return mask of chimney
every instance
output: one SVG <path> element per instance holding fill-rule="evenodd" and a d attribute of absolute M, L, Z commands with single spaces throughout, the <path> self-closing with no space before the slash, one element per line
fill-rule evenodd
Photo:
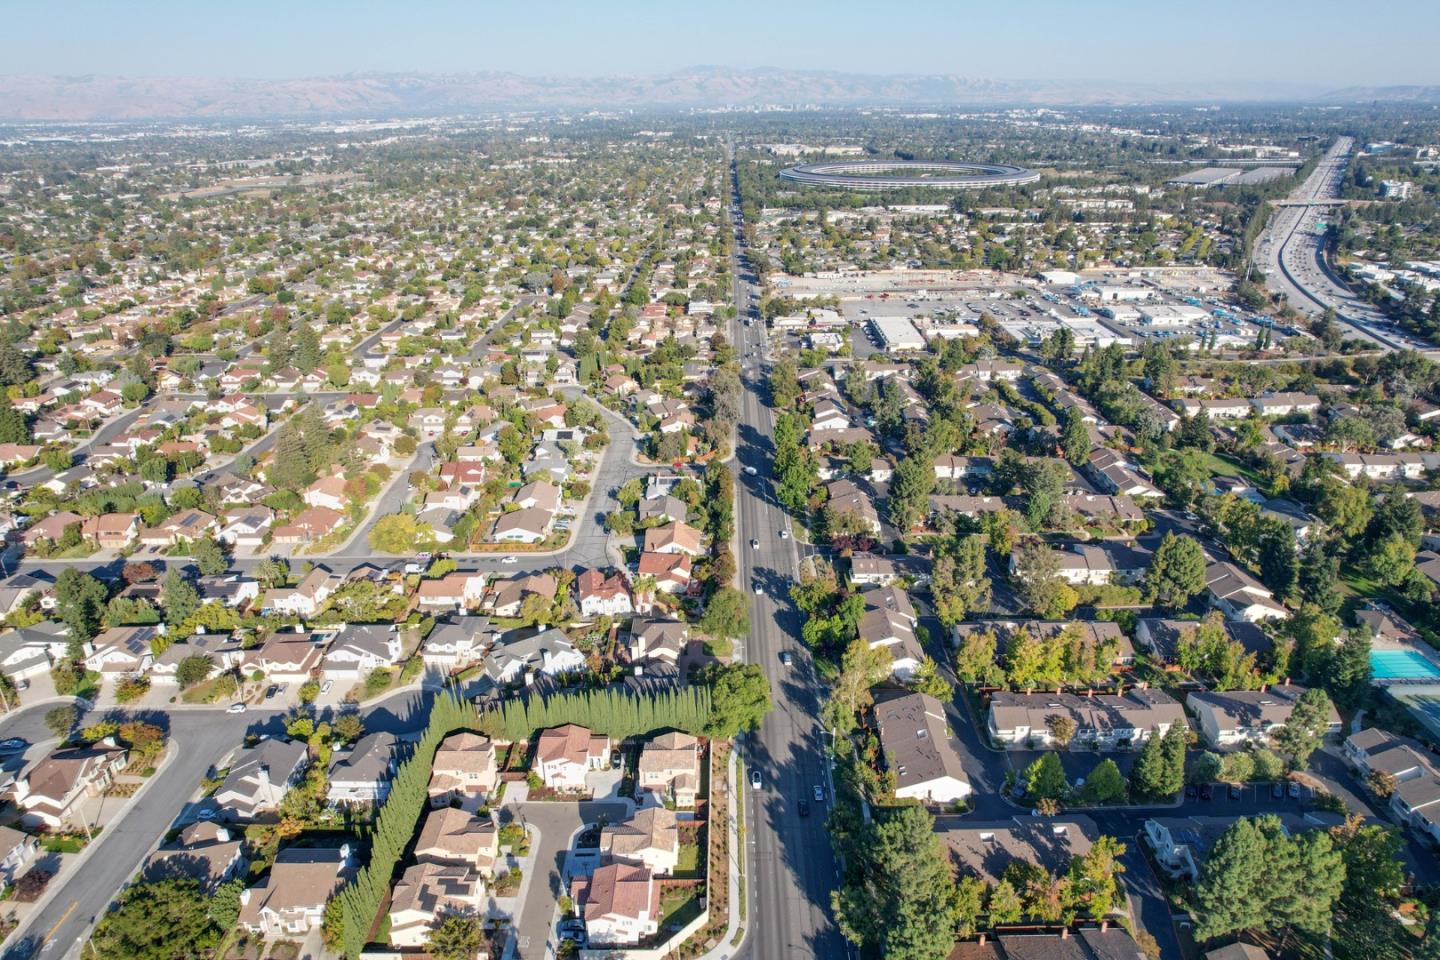
<path fill-rule="evenodd" d="M 1267 692 L 1268 688 L 1268 684 L 1262 684 L 1259 690 L 1259 692 L 1263 693 Z"/>
<path fill-rule="evenodd" d="M 987 934 L 984 932 L 980 932 L 978 939 L 978 945 L 983 946 L 987 943 Z M 248 889 L 243 892 L 248 894 Z"/>
<path fill-rule="evenodd" d="M 267 763 L 263 763 L 258 764 L 257 779 L 262 786 L 270 786 L 270 771 Z"/>
<path fill-rule="evenodd" d="M 1103 932 L 1107 931 L 1109 923 L 1108 919 L 1102 919 L 1100 922 L 1100 931 Z"/>
<path fill-rule="evenodd" d="M 1290 677 L 1286 676 L 1283 681 L 1283 686 L 1289 687 L 1291 683 Z"/>
<path fill-rule="evenodd" d="M 1060 940 L 1068 940 L 1070 933 L 1068 925 L 1067 926 L 1063 926 L 1060 932 Z"/>

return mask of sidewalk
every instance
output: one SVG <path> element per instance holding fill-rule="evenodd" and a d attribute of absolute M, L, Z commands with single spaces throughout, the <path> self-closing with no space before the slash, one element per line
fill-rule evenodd
<path fill-rule="evenodd" d="M 727 789 L 732 800 L 727 806 L 727 821 L 729 858 L 728 885 L 729 914 L 726 929 L 715 947 L 700 956 L 699 960 L 726 960 L 738 954 L 743 947 L 743 941 L 748 928 L 743 928 L 740 914 L 742 878 L 741 858 L 746 855 L 739 836 L 739 809 L 744 796 L 737 788 L 737 775 L 738 753 L 732 746 L 727 765 Z M 746 915 L 753 917 L 753 909 L 750 904 L 745 904 Z M 752 887 L 746 886 L 746 893 L 751 892 Z"/>

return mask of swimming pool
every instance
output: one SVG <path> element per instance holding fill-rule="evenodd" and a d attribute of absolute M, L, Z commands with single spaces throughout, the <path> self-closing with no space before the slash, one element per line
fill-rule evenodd
<path fill-rule="evenodd" d="M 1378 680 L 1428 678 L 1440 679 L 1440 670 L 1424 656 L 1414 650 L 1371 650 L 1370 659 L 1373 678 Z"/>

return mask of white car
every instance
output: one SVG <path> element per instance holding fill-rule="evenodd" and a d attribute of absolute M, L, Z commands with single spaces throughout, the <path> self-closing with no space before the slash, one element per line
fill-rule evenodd
<path fill-rule="evenodd" d="M 745 473 L 750 476 L 754 476 L 758 474 L 757 468 L 748 465 L 743 468 Z"/>
<path fill-rule="evenodd" d="M 758 539 L 753 539 L 749 542 L 752 549 L 758 549 L 759 544 L 758 543 Z"/>
<path fill-rule="evenodd" d="M 789 535 L 788 530 L 783 528 L 779 530 L 779 535 L 781 539 L 788 539 Z"/>
<path fill-rule="evenodd" d="M 227 713 L 232 714 L 242 714 L 246 712 L 248 708 L 246 704 L 242 702 L 233 704 L 227 709 Z"/>
<path fill-rule="evenodd" d="M 758 596 L 764 595 L 764 591 L 763 586 L 757 583 L 754 588 L 754 593 Z"/>
<path fill-rule="evenodd" d="M 502 564 L 514 564 L 518 562 L 518 558 L 514 555 L 506 556 L 501 560 Z"/>

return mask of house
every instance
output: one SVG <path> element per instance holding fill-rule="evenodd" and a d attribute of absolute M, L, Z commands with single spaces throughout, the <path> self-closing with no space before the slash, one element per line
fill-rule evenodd
<path fill-rule="evenodd" d="M 147 881 L 154 881 L 179 878 L 189 878 L 198 881 L 203 892 L 212 893 L 216 887 L 241 874 L 247 866 L 243 840 L 223 825 L 203 820 L 194 822 L 182 829 L 176 839 L 163 845 L 146 859 L 141 871 Z"/>
<path fill-rule="evenodd" d="M 1269 619 L 1285 619 L 1289 617 L 1289 611 L 1272 597 L 1271 592 L 1251 576 L 1233 563 L 1224 561 L 1209 564 L 1206 569 L 1206 588 L 1211 604 L 1224 613 L 1228 619 L 1245 620 L 1254 623 Z"/>
<path fill-rule="evenodd" d="M 463 805 L 477 803 L 488 796 L 494 789 L 498 779 L 497 761 L 495 746 L 490 739 L 470 732 L 459 732 L 447 737 L 438 747 L 431 765 L 431 774 L 428 791 L 431 806 L 442 806 L 458 799 Z"/>
<path fill-rule="evenodd" d="M 1236 823 L 1236 818 L 1228 816 L 1152 817 L 1145 821 L 1142 835 L 1160 865 L 1172 878 L 1193 881 L 1198 879 L 1202 867 L 1214 845 Z M 1308 830 L 1333 827 L 1344 820 L 1338 814 L 1304 814 L 1282 813 L 1270 815 L 1279 819 L 1281 832 L 1292 835 Z"/>
<path fill-rule="evenodd" d="M 313 679 L 318 672 L 331 634 L 303 632 L 275 632 L 260 647 L 242 651 L 241 670 L 248 675 L 258 670 L 274 683 L 303 683 Z"/>
<path fill-rule="evenodd" d="M 34 600 L 43 603 L 46 595 L 54 588 L 54 577 L 48 573 L 38 570 L 32 573 L 26 572 L 18 572 L 0 582 L 0 617 L 6 617 L 26 607 Z"/>
<path fill-rule="evenodd" d="M 632 663 L 659 662 L 675 667 L 690 639 L 690 632 L 688 624 L 678 621 L 660 619 L 636 618 L 631 624 L 628 648 L 629 658 Z"/>
<path fill-rule="evenodd" d="M 446 806 L 429 812 L 425 816 L 415 845 L 414 856 L 420 861 L 463 866 L 473 869 L 487 877 L 493 876 L 500 851 L 498 828 L 490 816 L 478 816 L 467 810 Z"/>
<path fill-rule="evenodd" d="M 446 673 L 479 660 L 501 634 L 487 617 L 461 616 L 457 618 L 439 621 L 422 642 L 420 654 L 427 672 L 434 671 Z"/>
<path fill-rule="evenodd" d="M 656 876 L 672 875 L 678 866 L 680 846 L 677 814 L 663 806 L 646 806 L 639 809 L 627 820 L 605 825 L 600 832 L 600 854 L 611 862 L 644 865 Z"/>
<path fill-rule="evenodd" d="M 112 627 L 99 635 L 93 640 L 93 652 L 85 658 L 85 665 L 88 670 L 96 671 L 107 677 L 144 673 L 153 662 L 152 643 L 164 634 L 163 626 Z"/>
<path fill-rule="evenodd" d="M 1270 742 L 1271 734 L 1287 722 L 1296 703 L 1305 691 L 1303 687 L 1288 684 L 1263 687 L 1253 691 L 1199 691 L 1190 693 L 1185 700 L 1191 713 L 1196 717 L 1202 737 L 1215 749 L 1224 750 L 1251 744 L 1264 745 Z M 1341 720 L 1334 706 L 1330 704 L 1327 735 L 1338 735 L 1341 730 Z"/>
<path fill-rule="evenodd" d="M 123 550 L 135 540 L 139 529 L 139 515 L 134 513 L 107 513 L 96 517 L 87 518 L 82 522 L 80 531 L 83 538 L 94 541 L 101 549 L 114 550 Z"/>
<path fill-rule="evenodd" d="M 585 925 L 589 943 L 600 947 L 633 945 L 657 932 L 660 913 L 660 887 L 647 866 L 622 863 L 614 863 L 597 868 L 591 875 L 572 878 L 570 894 Z"/>
<path fill-rule="evenodd" d="M 884 647 L 890 655 L 892 675 L 903 681 L 912 678 L 926 657 L 915 633 L 915 619 L 893 610 L 881 608 L 870 608 L 862 615 L 858 635 L 873 649 Z"/>
<path fill-rule="evenodd" d="M 209 514 L 193 508 L 177 512 L 154 527 L 140 529 L 138 536 L 142 544 L 149 547 L 169 547 L 185 541 L 196 541 L 207 536 L 218 527 L 217 519 Z"/>
<path fill-rule="evenodd" d="M 227 670 L 239 663 L 243 652 L 239 642 L 228 633 L 206 634 L 198 633 L 187 638 L 185 642 L 174 643 L 165 648 L 159 657 L 155 658 L 149 669 L 148 674 L 154 684 L 177 684 L 180 664 L 194 656 L 208 658 L 212 672 L 216 669 Z"/>
<path fill-rule="evenodd" d="M 948 804 L 961 801 L 972 792 L 945 718 L 944 708 L 938 700 L 924 693 L 910 693 L 886 698 L 874 707 L 881 749 L 887 767 L 895 776 L 895 795 L 899 798 L 913 798 L 929 804 Z"/>
<path fill-rule="evenodd" d="M 1068 814 L 1062 817 L 1041 819 L 1020 816 L 996 821 L 974 821 L 953 816 L 936 817 L 934 831 L 953 870 L 959 876 L 972 876 L 993 885 L 1001 880 L 1008 865 L 1013 862 L 1033 864 L 1054 875 L 1063 876 L 1074 859 L 1085 856 L 1100 835 L 1099 826 L 1088 816 Z"/>
<path fill-rule="evenodd" d="M 479 916 L 483 914 L 485 885 L 479 874 L 469 867 L 428 862 L 421 862 L 407 868 L 392 890 L 389 908 L 389 943 L 394 948 L 420 948 L 428 943 L 431 929 L 446 916 Z"/>
<path fill-rule="evenodd" d="M 523 673 L 540 674 L 552 677 L 580 671 L 585 668 L 585 658 L 559 629 L 550 628 L 532 636 L 521 638 L 512 637 L 497 641 L 485 658 L 485 673 L 498 683 L 507 684 L 520 678 Z"/>
<path fill-rule="evenodd" d="M 673 731 L 653 738 L 643 747 L 638 764 L 637 788 L 654 793 L 681 808 L 690 808 L 695 806 L 700 783 L 700 751 L 698 739 L 688 734 Z"/>
<path fill-rule="evenodd" d="M 657 521 L 665 523 L 686 521 L 688 514 L 688 508 L 684 502 L 671 495 L 666 495 L 659 497 L 642 499 L 636 504 L 637 517 L 640 522 Z"/>
<path fill-rule="evenodd" d="M 287 793 L 303 777 L 309 751 L 304 743 L 270 738 L 264 738 L 254 745 L 242 748 L 232 760 L 226 777 L 213 797 L 226 819 L 240 821 L 251 820 L 262 814 L 273 812 Z"/>
<path fill-rule="evenodd" d="M 21 542 L 27 547 L 34 548 L 39 540 L 44 539 L 57 544 L 65 534 L 65 530 L 73 524 L 79 529 L 83 528 L 85 518 L 70 511 L 59 511 L 33 523 L 25 529 L 21 535 Z"/>
<path fill-rule="evenodd" d="M 591 568 L 581 572 L 574 582 L 579 610 L 582 616 L 588 617 L 628 615 L 633 612 L 630 590 L 623 576 L 617 573 L 606 576 L 596 569 Z"/>
<path fill-rule="evenodd" d="M 491 540 L 498 543 L 515 543 L 536 544 L 544 541 L 549 535 L 553 527 L 554 515 L 551 511 L 531 507 L 505 513 L 496 519 L 491 531 Z"/>
<path fill-rule="evenodd" d="M 345 492 L 346 482 L 342 476 L 332 474 L 318 478 L 302 494 L 302 500 L 308 505 L 314 507 L 325 507 L 337 512 L 343 512 L 349 502 Z"/>
<path fill-rule="evenodd" d="M 291 847 L 280 850 L 269 872 L 261 882 L 242 891 L 238 925 L 252 933 L 269 936 L 302 935 L 322 925 L 325 905 L 350 876 L 352 865 L 350 845 L 345 844 L 338 847 Z"/>
<path fill-rule="evenodd" d="M 101 796 L 128 763 L 128 752 L 108 739 L 89 747 L 57 750 L 38 761 L 16 779 L 13 789 L 14 802 L 22 810 L 21 823 L 31 826 L 59 829 L 69 824 L 83 798 Z"/>
<path fill-rule="evenodd" d="M 28 627 L 7 631 L 0 635 L 0 671 L 15 682 L 32 679 L 48 673 L 53 663 L 65 657 L 68 645 L 68 628 L 59 621 L 45 620 Z M 93 645 L 85 644 L 81 649 L 87 654 L 93 650 Z"/>
<path fill-rule="evenodd" d="M 548 601 L 553 601 L 557 593 L 558 585 L 554 577 L 546 573 L 537 573 L 506 579 L 497 579 L 491 583 L 489 592 L 481 604 L 487 611 L 498 617 L 514 618 L 519 615 L 524 600 L 531 595 L 537 595 Z"/>
<path fill-rule="evenodd" d="M 259 598 L 259 581 L 241 574 L 230 574 L 227 573 L 200 577 L 195 583 L 202 602 L 217 602 L 236 609 L 242 608 Z"/>
<path fill-rule="evenodd" d="M 877 536 L 882 529 L 878 514 L 869 495 L 849 479 L 833 481 L 826 484 L 827 500 L 825 509 L 835 516 L 850 515 L 856 516 L 862 527 Z"/>
<path fill-rule="evenodd" d="M 265 539 L 274 521 L 274 512 L 268 507 L 258 506 L 227 510 L 223 515 L 222 525 L 218 536 L 220 541 L 234 547 L 250 550 L 258 550 L 264 545 Z"/>
<path fill-rule="evenodd" d="M 39 847 L 38 839 L 35 835 L 29 834 L 8 826 L 0 826 L 0 889 L 7 888 L 14 883 L 26 866 L 32 862 Z"/>
<path fill-rule="evenodd" d="M 309 618 L 318 612 L 334 591 L 342 584 L 343 580 L 322 566 L 315 566 L 297 586 L 286 588 L 274 588 L 266 592 L 261 602 L 262 612 L 269 611 Z"/>
<path fill-rule="evenodd" d="M 333 759 L 329 769 L 327 799 L 331 804 L 378 805 L 387 798 L 399 758 L 399 741 L 393 733 L 378 731 L 364 736 L 348 751 Z"/>
<path fill-rule="evenodd" d="M 1074 723 L 1075 734 L 1068 745 L 1069 749 L 1092 748 L 1106 750 L 1137 748 L 1152 735 L 1163 736 L 1172 724 L 1185 724 L 1184 711 L 1180 703 L 1161 691 L 1136 687 L 1126 693 L 1083 696 L 1067 693 L 1022 693 L 998 692 L 991 696 L 987 719 L 987 730 L 993 741 L 1007 749 L 1052 747 L 1054 740 L 1050 728 L 1055 717 L 1066 717 Z"/>
<path fill-rule="evenodd" d="M 272 541 L 278 544 L 305 544 L 324 539 L 334 533 L 344 524 L 346 517 L 341 511 L 325 506 L 311 506 L 293 517 L 289 523 L 273 527 L 271 534 Z"/>
<path fill-rule="evenodd" d="M 644 532 L 643 552 L 650 553 L 670 554 L 683 553 L 693 557 L 701 555 L 703 551 L 701 543 L 702 536 L 699 530 L 681 521 L 677 521 L 661 526 L 649 528 Z"/>
<path fill-rule="evenodd" d="M 670 594 L 684 593 L 691 581 L 692 561 L 690 555 L 683 553 L 657 553 L 647 552 L 641 554 L 637 563 L 636 574 L 637 580 L 642 577 L 649 577 L 653 579 L 657 590 Z"/>
<path fill-rule="evenodd" d="M 584 790 L 586 772 L 604 768 L 609 759 L 611 744 L 609 736 L 592 734 L 587 728 L 574 724 L 543 730 L 538 737 L 533 766 L 545 784 L 553 789 L 565 791 Z"/>
<path fill-rule="evenodd" d="M 1355 766 L 1363 779 L 1376 771 L 1382 771 L 1401 783 L 1424 777 L 1436 777 L 1436 773 L 1427 751 L 1420 743 L 1379 728 L 1371 727 L 1352 734 L 1344 740 L 1343 752 L 1346 759 Z"/>
<path fill-rule="evenodd" d="M 1099 585 L 1132 583 L 1139 580 L 1154 558 L 1152 552 L 1113 541 L 1103 541 L 1094 543 L 1071 543 L 1060 549 L 1050 550 L 1056 559 L 1056 574 L 1072 585 Z M 1010 572 L 1014 575 L 1019 571 L 1021 551 L 1017 550 L 1011 553 Z"/>
<path fill-rule="evenodd" d="M 899 578 L 895 564 L 889 559 L 862 552 L 854 554 L 851 558 L 851 567 L 850 576 L 851 582 L 859 586 L 886 585 L 895 583 Z"/>
<path fill-rule="evenodd" d="M 463 572 L 455 571 L 441 578 L 421 580 L 416 595 L 418 605 L 423 609 L 432 611 L 441 610 L 459 611 L 478 605 L 483 595 L 486 582 L 485 574 L 475 571 Z"/>
<path fill-rule="evenodd" d="M 402 659 L 403 647 L 397 626 L 393 624 L 350 624 L 341 628 L 331 642 L 322 662 L 322 675 L 327 679 L 353 682 L 361 680 L 376 670 L 397 667 Z"/>

